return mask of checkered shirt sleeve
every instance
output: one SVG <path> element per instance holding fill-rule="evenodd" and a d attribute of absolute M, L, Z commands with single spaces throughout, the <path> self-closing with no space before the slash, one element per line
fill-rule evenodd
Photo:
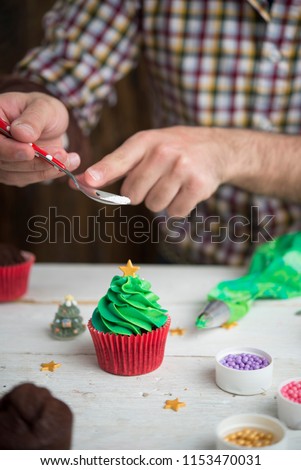
<path fill-rule="evenodd" d="M 45 86 L 51 93 L 61 99 L 74 114 L 82 130 L 87 133 L 95 126 L 99 119 L 102 105 L 105 100 L 114 100 L 114 84 L 136 65 L 140 42 L 137 9 L 136 1 L 127 0 L 123 1 L 115 0 L 100 1 L 96 0 L 59 0 L 43 19 L 45 34 L 43 44 L 29 52 L 16 68 L 16 72 L 23 77 Z"/>

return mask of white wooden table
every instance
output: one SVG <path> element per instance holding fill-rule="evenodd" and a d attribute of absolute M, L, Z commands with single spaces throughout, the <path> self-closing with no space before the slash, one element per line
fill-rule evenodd
<path fill-rule="evenodd" d="M 123 377 L 111 375 L 99 369 L 90 335 L 87 330 L 78 338 L 68 341 L 59 341 L 51 338 L 49 325 L 54 318 L 58 303 L 62 302 L 66 294 L 72 294 L 79 303 L 82 315 L 87 323 L 100 296 L 105 294 L 113 276 L 121 273 L 116 265 L 50 264 L 36 264 L 32 269 L 28 293 L 19 302 L 0 304 L 1 331 L 0 336 L 0 390 L 2 395 L 19 383 L 29 381 L 48 388 L 54 395 L 67 403 L 74 412 L 73 449 L 195 449 L 208 450 L 215 449 L 215 428 L 220 421 L 229 415 L 244 412 L 255 412 L 277 416 L 276 401 L 276 389 L 278 384 L 285 379 L 301 375 L 301 316 L 294 313 L 301 308 L 301 299 L 282 301 L 257 301 L 251 310 L 238 326 L 228 330 L 221 328 L 204 331 L 195 330 L 194 323 L 200 307 L 205 301 L 207 292 L 219 281 L 237 277 L 243 274 L 244 270 L 218 267 L 178 266 L 161 266 L 149 265 L 141 266 L 140 275 L 151 282 L 153 291 L 159 295 L 161 305 L 168 309 L 172 319 L 171 328 L 186 328 L 186 334 L 182 336 L 168 336 L 163 366 L 150 374 L 134 377 Z M 263 349 L 271 354 L 274 359 L 274 374 L 272 387 L 264 394 L 253 396 L 234 396 L 219 389 L 215 384 L 214 363 L 215 354 L 223 348 L 242 345 Z M 301 431 L 289 430 L 289 444 L 291 449 L 301 449 Z M 177 412 L 163 408 L 165 400 L 177 398 L 187 404 Z M 52 361 L 63 364 L 53 372 L 40 372 L 40 363 Z"/>

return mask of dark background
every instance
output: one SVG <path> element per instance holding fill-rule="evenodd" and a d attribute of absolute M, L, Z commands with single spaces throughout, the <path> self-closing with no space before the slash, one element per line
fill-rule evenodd
<path fill-rule="evenodd" d="M 120 241 L 104 242 L 104 234 L 113 235 L 130 230 L 134 237 L 133 226 L 120 225 L 120 215 L 130 218 L 137 217 L 137 227 L 144 226 L 148 231 L 151 215 L 143 205 L 134 207 L 124 207 L 116 212 L 114 206 L 104 206 L 90 200 L 83 195 L 70 189 L 66 180 L 56 180 L 49 184 L 34 184 L 21 189 L 0 184 L 0 202 L 1 206 L 0 227 L 0 242 L 10 242 L 20 248 L 35 252 L 38 262 L 123 262 L 130 258 L 135 262 L 152 262 L 156 259 L 155 244 L 151 244 L 149 235 L 139 238 L 131 237 L 132 241 L 123 237 Z M 97 161 L 104 155 L 112 151 L 133 133 L 150 127 L 148 99 L 144 69 L 141 63 L 138 68 L 120 82 L 116 88 L 118 99 L 115 107 L 104 106 L 101 121 L 90 137 L 93 161 Z M 11 72 L 15 63 L 23 57 L 28 49 L 39 45 L 43 32 L 41 19 L 44 13 L 54 4 L 54 0 L 0 0 L 0 32 L 1 76 Z M 43 228 L 51 230 L 51 240 L 44 232 L 38 243 L 29 243 L 28 236 L 33 234 L 28 227 L 29 220 L 37 215 L 43 223 Z M 100 209 L 105 210 L 106 220 L 115 222 L 104 225 L 100 216 L 96 225 L 94 221 Z M 101 237 L 93 233 L 93 225 L 101 230 Z M 107 189 L 114 191 L 119 191 L 119 182 Z M 76 236 L 80 242 L 75 241 L 71 231 L 80 229 Z M 48 218 L 51 206 L 52 217 Z"/>

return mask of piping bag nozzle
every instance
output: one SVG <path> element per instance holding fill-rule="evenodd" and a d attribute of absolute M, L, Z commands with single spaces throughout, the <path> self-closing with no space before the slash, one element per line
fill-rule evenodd
<path fill-rule="evenodd" d="M 214 301 L 209 302 L 202 311 L 199 315 L 196 320 L 196 327 L 200 329 L 214 328 L 220 326 L 228 321 L 230 317 L 230 310 L 228 306 L 225 302 L 217 300 L 212 300 Z"/>

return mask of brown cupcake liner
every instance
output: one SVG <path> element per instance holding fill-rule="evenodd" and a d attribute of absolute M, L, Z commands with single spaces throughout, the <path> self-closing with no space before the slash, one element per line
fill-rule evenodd
<path fill-rule="evenodd" d="M 21 252 L 26 261 L 14 265 L 4 266 L 0 266 L 0 302 L 6 302 L 15 300 L 19 298 L 25 294 L 27 290 L 30 270 L 35 260 L 35 255 L 29 252 L 23 251 Z"/>
<path fill-rule="evenodd" d="M 145 374 L 155 370 L 162 364 L 167 336 L 169 330 L 171 318 L 168 316 L 166 323 L 161 327 L 141 335 L 136 335 L 126 336 L 100 332 L 93 327 L 91 318 L 88 323 L 88 326 L 94 345 L 98 361 L 99 367 L 105 371 L 117 375 L 132 376 Z"/>

